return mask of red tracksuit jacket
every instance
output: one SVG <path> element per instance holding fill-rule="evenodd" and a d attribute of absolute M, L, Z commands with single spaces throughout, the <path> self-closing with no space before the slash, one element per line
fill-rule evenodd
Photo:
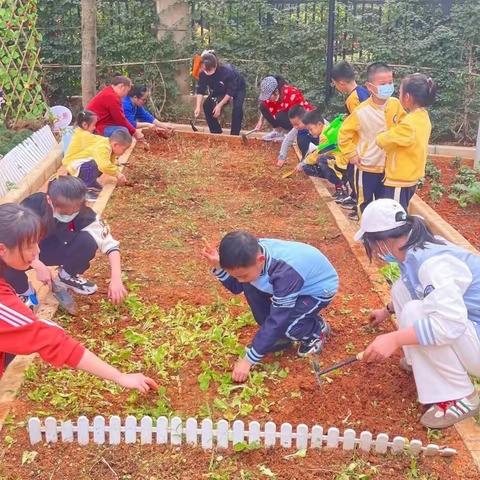
<path fill-rule="evenodd" d="M 96 132 L 102 136 L 104 133 L 104 129 L 108 126 L 122 126 L 128 129 L 128 130 L 132 136 L 136 132 L 135 128 L 130 123 L 125 116 L 121 99 L 115 92 L 111 86 L 107 86 L 98 93 L 87 105 L 87 110 L 91 110 L 97 115 Z"/>
<path fill-rule="evenodd" d="M 4 279 L 0 277 L 0 377 L 3 373 L 5 368 L 5 353 L 26 355 L 37 352 L 44 361 L 58 367 L 65 365 L 76 368 L 84 353 L 85 349 L 79 342 L 68 336 L 62 328 L 50 321 L 37 319 L 30 309 L 23 304 L 14 291 Z"/>

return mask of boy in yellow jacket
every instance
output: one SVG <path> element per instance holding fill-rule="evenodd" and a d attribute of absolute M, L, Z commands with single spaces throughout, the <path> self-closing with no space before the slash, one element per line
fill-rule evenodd
<path fill-rule="evenodd" d="M 391 97 L 394 91 L 393 74 L 391 67 L 384 63 L 377 62 L 371 64 L 367 70 L 367 80 L 366 85 L 372 96 L 359 105 L 345 120 L 339 132 L 338 144 L 340 151 L 355 167 L 355 183 L 357 195 L 357 212 L 353 212 L 352 219 L 356 213 L 360 216 L 366 206 L 374 200 L 383 197 L 383 184 L 385 165 L 385 152 L 376 144 L 376 138 L 378 134 L 389 129 L 400 121 L 405 113 L 398 99 Z"/>
<path fill-rule="evenodd" d="M 410 201 L 415 192 L 418 180 L 425 175 L 425 168 L 428 152 L 428 146 L 431 130 L 431 123 L 426 107 L 432 104 L 435 99 L 436 87 L 431 78 L 419 73 L 415 73 L 404 78 L 400 87 L 400 101 L 407 113 L 398 124 L 377 136 L 376 144 L 386 152 L 386 158 L 384 188 L 384 198 L 390 198 L 399 202 L 406 211 Z"/>
<path fill-rule="evenodd" d="M 69 146 L 62 162 L 69 174 L 81 178 L 87 186 L 87 200 L 94 201 L 98 196 L 98 192 L 103 188 L 96 180 L 102 173 L 113 176 L 117 179 L 118 185 L 125 185 L 126 179 L 119 169 L 115 162 L 116 158 L 124 153 L 130 146 L 132 142 L 132 136 L 126 131 L 121 129 L 115 130 L 109 138 L 93 134 L 82 128 L 76 128 Z"/>
<path fill-rule="evenodd" d="M 362 85 L 358 85 L 356 81 L 356 74 L 354 69 L 349 62 L 342 60 L 334 65 L 331 74 L 332 82 L 336 90 L 343 95 L 345 95 L 345 108 L 348 116 L 357 108 L 359 104 L 371 97 L 369 91 Z M 342 158 L 341 154 L 337 152 L 336 157 L 337 165 L 346 172 L 343 177 L 344 183 L 349 185 L 350 189 L 350 195 L 338 198 L 334 201 L 341 204 L 342 208 L 352 209 L 356 209 L 357 201 L 357 196 L 355 190 L 355 186 L 354 173 L 355 169 L 353 164 L 349 163 L 347 159 Z"/>

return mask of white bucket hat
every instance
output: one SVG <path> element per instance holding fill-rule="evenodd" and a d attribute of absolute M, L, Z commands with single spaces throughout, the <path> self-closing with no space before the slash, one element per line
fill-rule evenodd
<path fill-rule="evenodd" d="M 374 201 L 367 206 L 362 214 L 360 225 L 360 229 L 356 233 L 354 237 L 354 241 L 361 241 L 365 233 L 385 232 L 397 228 L 406 224 L 407 214 L 404 208 L 396 201 L 392 199 L 380 199 Z"/>
<path fill-rule="evenodd" d="M 264 101 L 268 100 L 273 93 L 278 87 L 278 83 L 275 77 L 271 76 L 266 76 L 261 82 L 260 86 L 260 90 L 259 101 Z"/>

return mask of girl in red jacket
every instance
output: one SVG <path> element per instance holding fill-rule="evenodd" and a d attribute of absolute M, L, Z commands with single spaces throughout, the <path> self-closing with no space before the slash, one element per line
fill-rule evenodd
<path fill-rule="evenodd" d="M 38 243 L 41 235 L 41 226 L 38 217 L 29 209 L 17 204 L 7 203 L 0 206 L 0 377 L 14 356 L 38 353 L 43 360 L 57 367 L 66 366 L 79 369 L 128 388 L 136 389 L 143 393 L 157 388 L 156 382 L 140 373 L 132 374 L 122 373 L 99 358 L 67 334 L 61 327 L 50 321 L 38 319 L 27 306 L 26 307 L 3 277 L 3 272 L 7 266 L 19 270 L 27 270 L 39 253 Z"/>

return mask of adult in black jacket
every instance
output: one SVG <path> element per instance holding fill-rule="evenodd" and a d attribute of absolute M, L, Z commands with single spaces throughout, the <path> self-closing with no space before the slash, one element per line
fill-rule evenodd
<path fill-rule="evenodd" d="M 243 116 L 243 108 L 246 92 L 246 86 L 244 78 L 234 66 L 220 63 L 217 57 L 213 51 L 204 51 L 201 57 L 201 69 L 196 90 L 197 101 L 194 116 L 199 117 L 203 101 L 208 89 L 209 93 L 207 98 L 203 104 L 204 113 L 211 133 L 222 134 L 222 128 L 218 121 L 223 108 L 227 103 L 231 102 L 233 107 L 232 111 L 231 130 L 231 135 L 239 135 Z"/>

